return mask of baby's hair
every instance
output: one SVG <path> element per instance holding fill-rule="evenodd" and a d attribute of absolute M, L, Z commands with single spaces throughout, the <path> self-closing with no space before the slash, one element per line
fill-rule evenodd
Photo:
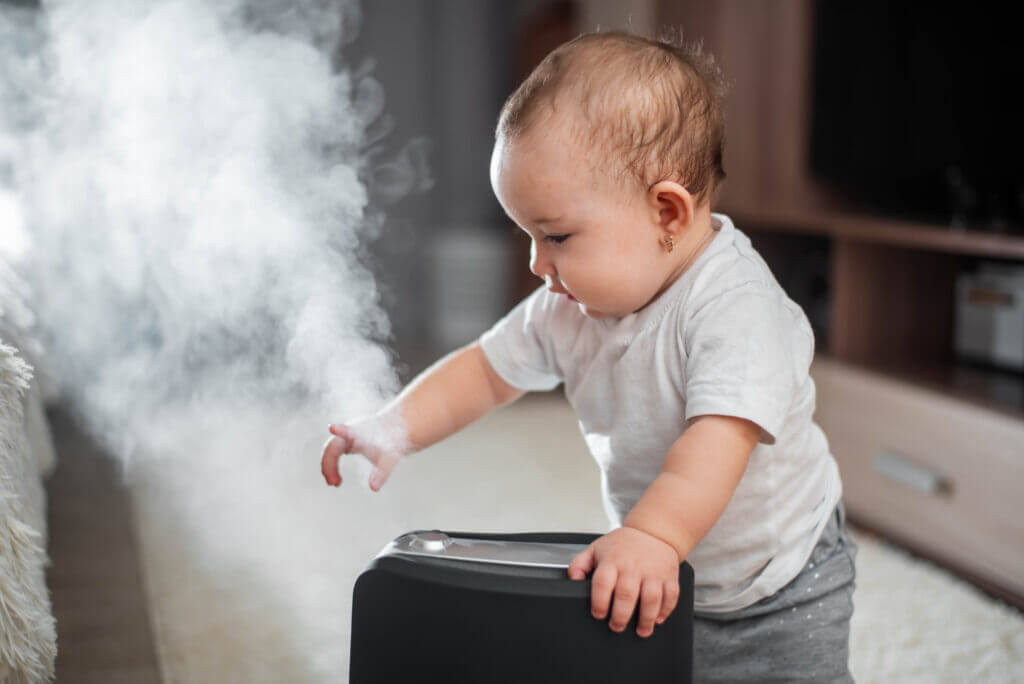
<path fill-rule="evenodd" d="M 511 143 L 547 114 L 552 114 L 563 95 L 579 108 L 585 126 L 572 121 L 573 137 L 598 155 L 597 160 L 617 181 L 633 176 L 646 188 L 661 180 L 676 180 L 701 202 L 710 199 L 726 176 L 723 166 L 725 80 L 710 54 L 704 52 L 700 43 L 684 44 L 680 32 L 665 33 L 658 41 L 616 31 L 583 34 L 551 51 L 508 99 L 500 113 L 496 135 Z"/>

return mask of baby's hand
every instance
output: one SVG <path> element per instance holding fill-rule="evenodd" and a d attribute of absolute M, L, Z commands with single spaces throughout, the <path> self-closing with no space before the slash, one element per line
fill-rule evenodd
<path fill-rule="evenodd" d="M 369 484 L 373 491 L 379 491 L 402 455 L 395 449 L 382 448 L 371 440 L 361 437 L 358 426 L 331 424 L 329 430 L 333 436 L 324 444 L 321 467 L 323 475 L 328 485 L 339 486 L 343 482 L 338 467 L 340 457 L 344 454 L 361 454 L 375 465 Z"/>
<path fill-rule="evenodd" d="M 640 606 L 637 635 L 648 638 L 653 632 L 655 623 L 662 624 L 675 608 L 680 590 L 678 581 L 680 561 L 676 549 L 657 538 L 635 528 L 621 527 L 599 538 L 572 560 L 568 569 L 570 579 L 581 580 L 592 570 L 592 613 L 596 619 L 605 619 L 613 591 L 614 599 L 609 626 L 615 632 L 624 632 L 639 597 Z"/>

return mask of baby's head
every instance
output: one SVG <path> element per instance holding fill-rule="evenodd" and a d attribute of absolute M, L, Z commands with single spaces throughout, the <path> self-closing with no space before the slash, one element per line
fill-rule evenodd
<path fill-rule="evenodd" d="M 710 224 L 710 205 L 725 175 L 722 165 L 724 138 L 724 82 L 712 59 L 697 47 L 644 39 L 616 32 L 583 35 L 551 52 L 506 102 L 499 118 L 490 176 L 497 197 L 511 218 L 532 237 L 531 269 L 554 290 L 578 300 L 585 313 L 594 317 L 620 317 L 641 309 L 676 279 Z"/>

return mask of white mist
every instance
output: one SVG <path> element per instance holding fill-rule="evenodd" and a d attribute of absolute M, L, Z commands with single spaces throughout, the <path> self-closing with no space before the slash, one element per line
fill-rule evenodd
<path fill-rule="evenodd" d="M 200 663 L 214 682 L 343 681 L 346 677 L 351 582 L 368 559 L 407 525 L 395 503 L 365 489 L 370 469 L 349 458 L 343 490 L 326 487 L 318 471 L 327 424 L 375 411 L 398 387 L 390 356 L 382 345 L 390 331 L 369 272 L 362 264 L 368 231 L 374 230 L 366 185 L 368 128 L 383 111 L 383 95 L 371 77 L 335 64 L 338 42 L 359 28 L 354 2 L 263 0 L 50 0 L 39 10 L 0 6 L 0 253 L 17 262 L 32 291 L 45 362 L 68 403 L 119 460 L 132 488 L 150 594 L 154 626 L 167 643 L 187 631 L 192 650 L 161 654 L 170 667 Z M 363 534 L 360 520 L 375 519 L 375 532 Z"/>

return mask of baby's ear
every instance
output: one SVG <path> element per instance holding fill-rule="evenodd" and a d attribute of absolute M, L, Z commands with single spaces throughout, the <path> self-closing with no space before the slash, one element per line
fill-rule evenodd
<path fill-rule="evenodd" d="M 692 222 L 696 206 L 695 199 L 686 188 L 676 182 L 668 180 L 663 180 L 651 186 L 648 196 L 649 203 L 655 216 L 655 221 L 662 230 L 673 232 L 684 232 Z"/>

